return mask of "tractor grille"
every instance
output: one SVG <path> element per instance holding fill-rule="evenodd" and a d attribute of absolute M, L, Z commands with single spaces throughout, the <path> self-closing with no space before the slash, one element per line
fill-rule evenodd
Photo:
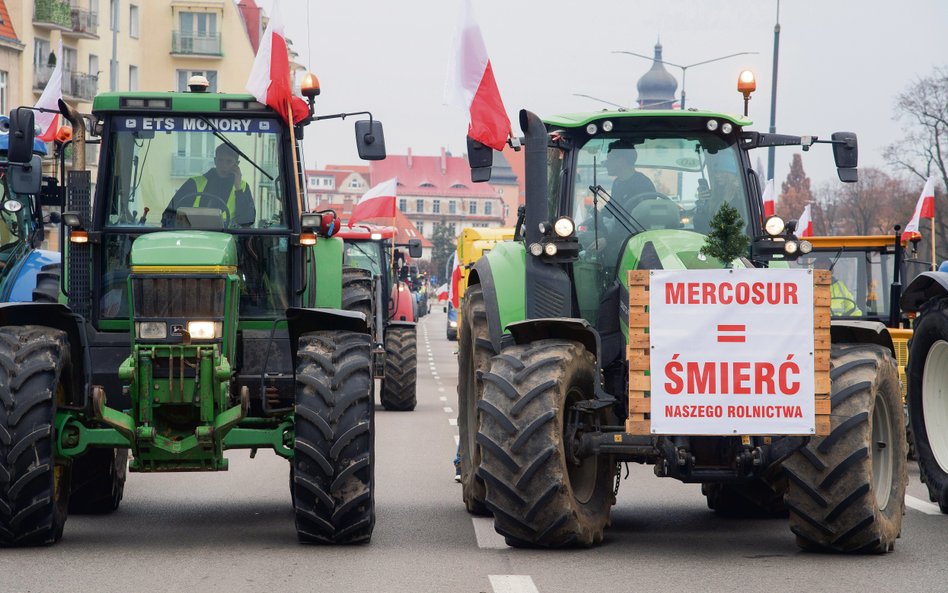
<path fill-rule="evenodd" d="M 137 318 L 219 318 L 224 316 L 224 303 L 225 279 L 218 277 L 133 277 L 133 293 L 134 313 Z"/>
<path fill-rule="evenodd" d="M 907 393 L 907 386 L 905 373 L 908 362 L 908 338 L 894 337 L 893 344 L 895 348 L 897 363 L 899 377 L 902 390 L 903 402 Z"/>

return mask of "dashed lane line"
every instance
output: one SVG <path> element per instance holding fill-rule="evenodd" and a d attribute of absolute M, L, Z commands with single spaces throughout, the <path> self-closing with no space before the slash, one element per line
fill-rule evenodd
<path fill-rule="evenodd" d="M 492 517 L 471 517 L 477 542 L 479 548 L 484 549 L 509 549 L 503 537 L 494 530 Z"/>
<path fill-rule="evenodd" d="M 449 421 L 449 425 L 453 426 L 457 426 L 457 418 L 449 418 L 448 423 Z"/>
<path fill-rule="evenodd" d="M 531 577 L 527 575 L 488 575 L 494 593 L 539 593 Z"/>
<path fill-rule="evenodd" d="M 922 500 L 910 495 L 906 495 L 905 499 L 905 503 L 908 507 L 929 515 L 942 515 L 940 508 L 936 505 Z"/>
<path fill-rule="evenodd" d="M 446 412 L 444 413 L 453 413 L 453 409 L 451 407 L 447 407 L 447 406 L 442 409 Z"/>

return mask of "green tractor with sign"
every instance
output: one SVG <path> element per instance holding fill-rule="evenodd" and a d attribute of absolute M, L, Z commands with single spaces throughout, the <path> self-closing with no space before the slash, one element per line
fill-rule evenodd
<path fill-rule="evenodd" d="M 777 419 L 768 431 L 679 432 L 660 430 L 653 398 L 661 386 L 656 371 L 648 377 L 649 343 L 666 329 L 648 322 L 649 286 L 660 275 L 679 269 L 686 278 L 713 271 L 781 274 L 779 270 L 739 270 L 754 267 L 784 267 L 812 245 L 795 237 L 793 225 L 773 216 L 764 220 L 758 177 L 751 167 L 750 148 L 831 142 L 841 181 L 856 181 L 856 135 L 836 132 L 831 140 L 747 131 L 749 118 L 707 111 L 621 110 L 541 119 L 527 110 L 520 113 L 526 169 L 526 198 L 517 241 L 500 243 L 472 267 L 463 305 L 459 335 L 459 426 L 463 499 L 469 512 L 493 515 L 494 527 L 511 546 L 592 546 L 602 541 L 620 481 L 620 462 L 651 463 L 657 476 L 701 484 L 710 508 L 727 516 L 787 515 L 798 545 L 807 550 L 881 554 L 892 549 L 901 529 L 906 473 L 903 415 L 891 339 L 883 324 L 830 319 L 826 285 L 814 286 L 810 342 L 793 342 L 815 371 L 809 391 L 797 393 L 816 412 L 803 426 Z M 732 262 L 705 255 L 706 236 L 725 204 L 737 212 L 750 247 Z M 475 182 L 490 179 L 491 150 L 468 138 L 468 151 Z M 715 317 L 719 331 L 745 327 L 742 317 L 725 322 Z M 729 377 L 747 389 L 739 369 Z M 775 308 L 770 325 L 782 323 Z"/>
<path fill-rule="evenodd" d="M 332 236 L 339 226 L 334 213 L 303 211 L 298 144 L 307 123 L 335 116 L 314 116 L 315 89 L 303 89 L 309 100 L 308 116 L 294 126 L 247 94 L 111 92 L 95 97 L 92 115 L 81 115 L 60 101 L 61 112 L 73 124 L 76 162 L 64 189 L 62 290 L 69 303 L 8 303 L 0 309 L 0 546 L 43 545 L 60 540 L 72 495 L 91 513 L 115 510 L 127 467 L 124 450 L 132 451 L 128 472 L 222 471 L 228 468 L 225 451 L 269 449 L 290 462 L 290 487 L 298 537 L 301 542 L 341 544 L 368 542 L 374 527 L 374 415 L 371 397 L 371 338 L 365 315 L 342 310 L 343 241 Z M 33 113 L 22 109 L 14 112 L 9 160 L 15 165 L 29 162 Z M 385 158 L 382 126 L 370 117 L 355 124 L 359 154 L 364 159 Z M 101 142 L 95 190 L 83 160 L 87 128 Z M 79 479 L 87 486 L 79 492 L 69 487 Z M 37 180 L 26 193 L 39 192 Z"/>

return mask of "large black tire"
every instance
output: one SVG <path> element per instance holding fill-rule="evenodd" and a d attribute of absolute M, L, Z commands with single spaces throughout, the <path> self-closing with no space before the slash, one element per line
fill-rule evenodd
<path fill-rule="evenodd" d="M 773 482 L 761 478 L 741 483 L 702 483 L 702 492 L 706 497 L 708 507 L 720 516 L 731 518 L 784 518 L 788 516 L 788 509 L 784 500 L 786 489 L 786 479 L 777 480 Z"/>
<path fill-rule="evenodd" d="M 0 327 L 0 547 L 44 545 L 54 543 L 61 538 L 68 511 L 70 467 L 69 460 L 55 458 L 55 427 L 54 422 L 57 400 L 64 396 L 69 386 L 60 380 L 61 376 L 68 376 L 70 360 L 68 341 L 65 332 L 40 326 Z"/>
<path fill-rule="evenodd" d="M 810 439 L 809 443 L 784 463 L 789 482 L 786 500 L 790 510 L 790 525 L 800 547 L 808 550 L 853 553 L 884 553 L 893 549 L 901 528 L 907 479 L 907 469 L 904 415 L 896 366 L 890 351 L 882 346 L 870 344 L 838 344 L 831 347 L 832 402 L 831 431 L 829 436 Z"/>
<path fill-rule="evenodd" d="M 380 397 L 381 402 L 385 409 L 395 411 L 411 411 L 416 407 L 417 349 L 415 326 L 389 326 L 385 332 L 385 368 Z"/>
<path fill-rule="evenodd" d="M 586 547 L 600 543 L 615 499 L 613 487 L 615 463 L 610 456 L 602 455 L 576 459 L 570 453 L 578 435 L 568 434 L 567 415 L 574 404 L 593 398 L 599 375 L 595 357 L 577 342 L 551 339 L 507 348 L 493 359 L 490 371 L 484 374 L 483 399 L 478 403 L 480 426 L 477 441 L 482 451 L 482 462 L 479 472 L 486 484 L 486 504 L 494 515 L 494 528 L 513 546 L 537 546 L 555 548 L 570 546 Z"/>
<path fill-rule="evenodd" d="M 36 285 L 32 293 L 32 298 L 33 302 L 53 303 L 58 303 L 60 294 L 61 263 L 45 264 L 37 274 Z"/>
<path fill-rule="evenodd" d="M 477 373 L 490 371 L 491 359 L 496 353 L 490 339 L 485 303 L 481 285 L 475 284 L 467 288 L 461 309 L 460 324 L 458 332 L 458 419 L 460 464 L 463 501 L 468 512 L 477 515 L 489 515 L 490 511 L 485 504 L 486 488 L 478 473 L 481 461 L 481 452 L 476 442 L 479 425 L 477 405 L 482 396 L 483 384 Z"/>
<path fill-rule="evenodd" d="M 369 542 L 374 526 L 374 406 L 371 398 L 370 339 L 366 334 L 342 331 L 319 331 L 300 336 L 296 377 L 295 438 L 293 465 L 293 500 L 298 538 L 303 543 L 348 544 Z"/>
<path fill-rule="evenodd" d="M 915 442 L 915 449 L 922 482 L 927 486 L 930 499 L 938 505 L 943 513 L 948 513 L 948 299 L 942 299 L 930 304 L 915 321 L 914 332 L 910 344 L 909 364 L 907 369 L 909 426 Z"/>
<path fill-rule="evenodd" d="M 107 514 L 117 510 L 123 497 L 127 471 L 128 449 L 94 448 L 73 460 L 69 512 L 79 514 Z"/>
<path fill-rule="evenodd" d="M 374 300 L 374 285 L 371 270 L 353 267 L 344 267 L 342 285 L 342 308 L 345 310 L 359 312 L 365 314 L 370 336 L 373 335 L 375 305 Z"/>

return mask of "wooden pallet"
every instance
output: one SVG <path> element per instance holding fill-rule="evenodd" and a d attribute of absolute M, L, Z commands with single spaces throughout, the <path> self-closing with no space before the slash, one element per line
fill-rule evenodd
<path fill-rule="evenodd" d="M 629 341 L 627 351 L 629 366 L 629 414 L 626 424 L 626 432 L 633 435 L 650 435 L 650 351 L 648 306 L 649 302 L 649 270 L 634 270 L 628 272 L 629 304 Z M 815 421 L 815 435 L 824 436 L 830 434 L 830 364 L 831 272 L 826 270 L 814 270 L 814 323 Z"/>

